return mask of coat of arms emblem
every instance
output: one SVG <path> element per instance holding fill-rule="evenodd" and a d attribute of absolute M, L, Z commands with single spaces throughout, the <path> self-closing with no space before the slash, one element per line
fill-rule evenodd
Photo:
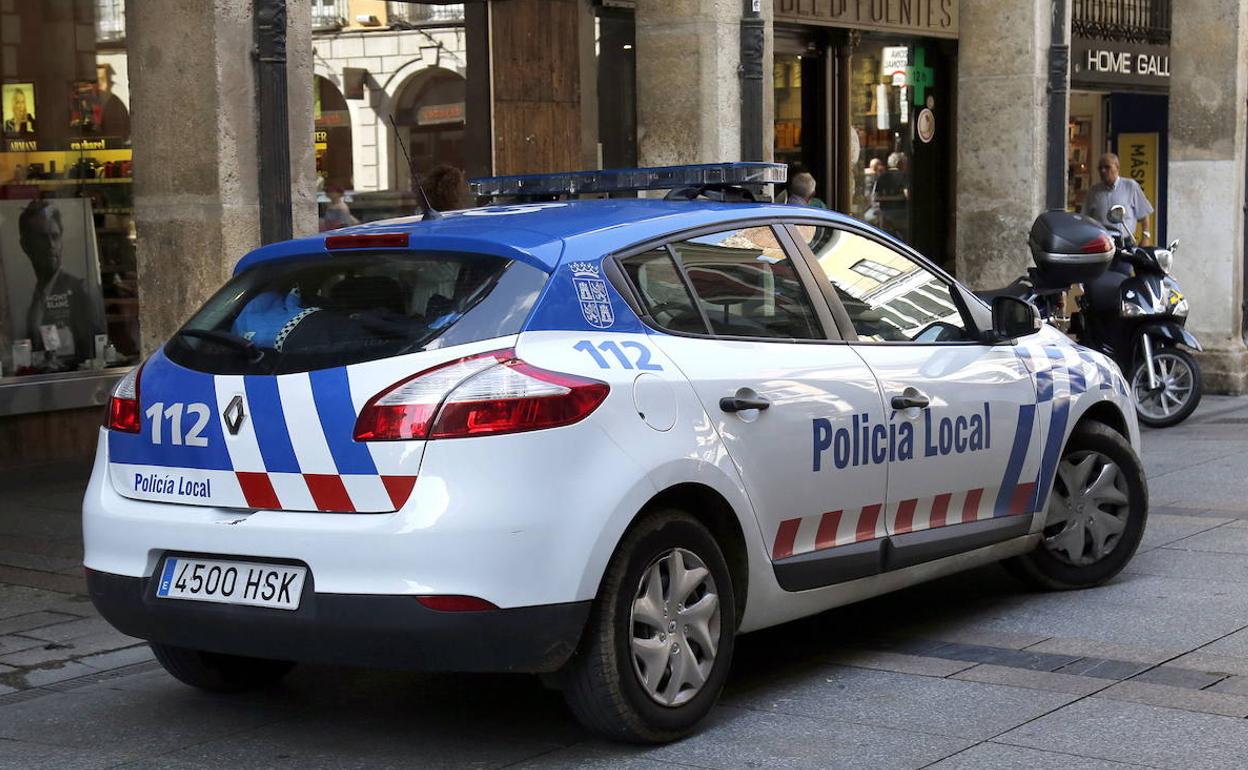
<path fill-rule="evenodd" d="M 573 282 L 584 318 L 593 327 L 603 329 L 611 327 L 614 323 L 614 314 L 606 283 L 600 276 L 600 268 L 592 263 L 575 262 L 570 265 L 573 276 Z"/>

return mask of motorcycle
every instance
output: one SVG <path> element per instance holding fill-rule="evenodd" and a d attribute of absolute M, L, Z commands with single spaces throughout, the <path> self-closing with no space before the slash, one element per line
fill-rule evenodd
<path fill-rule="evenodd" d="M 1139 246 L 1122 225 L 1126 208 L 1114 205 L 1108 216 L 1113 228 L 1108 231 L 1093 220 L 1064 212 L 1046 212 L 1035 221 L 1029 243 L 1036 266 L 1008 287 L 984 295 L 1010 294 L 1034 303 L 1042 317 L 1084 345 L 1110 356 L 1127 376 L 1140 423 L 1157 428 L 1177 425 L 1193 413 L 1202 398 L 1203 379 L 1199 364 L 1186 348 L 1201 351 L 1201 345 L 1185 327 L 1190 305 L 1170 272 L 1178 240 L 1163 248 Z M 1068 312 L 1071 285 L 1082 284 L 1084 290 L 1075 300 L 1076 312 Z"/>

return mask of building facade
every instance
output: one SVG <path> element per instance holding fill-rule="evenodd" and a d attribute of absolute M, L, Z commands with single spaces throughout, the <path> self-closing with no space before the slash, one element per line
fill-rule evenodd
<path fill-rule="evenodd" d="M 1248 0 L 1065 0 L 1066 25 L 1053 25 L 1054 0 L 478 0 L 461 3 L 416 3 L 375 0 L 144 0 L 0 0 L 0 394 L 0 465 L 89 456 L 109 388 L 218 287 L 240 255 L 260 244 L 265 218 L 274 216 L 257 158 L 289 170 L 290 211 L 278 211 L 294 234 L 412 212 L 411 174 L 449 165 L 470 175 L 771 158 L 812 173 L 823 203 L 894 232 L 974 286 L 1004 285 L 1028 267 L 1027 229 L 1045 205 L 1051 56 L 1069 55 L 1070 96 L 1063 122 L 1068 207 L 1079 208 L 1100 153 L 1115 150 L 1158 207 L 1154 237 L 1184 241 L 1174 268 L 1192 303 L 1191 326 L 1209 349 L 1205 359 L 1211 390 L 1248 391 L 1248 355 L 1243 348 Z M 276 12 L 283 33 L 285 100 L 267 89 L 253 50 Z M 278 117 L 287 142 L 260 138 Z"/>

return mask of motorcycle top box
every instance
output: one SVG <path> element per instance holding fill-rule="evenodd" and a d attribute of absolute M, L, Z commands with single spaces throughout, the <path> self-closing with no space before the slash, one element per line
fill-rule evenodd
<path fill-rule="evenodd" d="M 1064 286 L 1074 283 L 1086 283 L 1102 275 L 1111 263 L 1114 253 L 1114 244 L 1108 233 L 1096 220 L 1064 211 L 1048 211 L 1037 217 L 1030 231 L 1029 244 L 1033 259 L 1044 282 L 1052 286 Z"/>

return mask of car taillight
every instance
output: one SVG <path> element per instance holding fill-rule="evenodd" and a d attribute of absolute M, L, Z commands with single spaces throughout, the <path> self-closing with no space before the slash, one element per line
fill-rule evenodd
<path fill-rule="evenodd" d="M 1085 242 L 1081 247 L 1081 252 L 1087 254 L 1101 254 L 1113 250 L 1113 243 L 1108 235 L 1102 234 Z"/>
<path fill-rule="evenodd" d="M 141 416 L 139 406 L 139 376 L 142 368 L 141 366 L 130 371 L 115 387 L 110 398 L 106 427 L 110 430 L 138 434 L 141 430 Z"/>
<path fill-rule="evenodd" d="M 452 438 L 521 432 L 568 425 L 585 418 L 604 401 L 610 389 L 605 382 L 544 370 L 514 358 L 513 350 L 504 350 L 463 359 L 421 373 L 396 384 L 368 401 L 356 422 L 355 439 L 361 441 Z"/>
<path fill-rule="evenodd" d="M 355 441 L 425 439 L 438 407 L 446 396 L 458 385 L 482 370 L 513 357 L 514 352 L 509 349 L 476 355 L 457 360 L 420 372 L 391 386 L 368 401 L 358 416 L 354 432 Z"/>

